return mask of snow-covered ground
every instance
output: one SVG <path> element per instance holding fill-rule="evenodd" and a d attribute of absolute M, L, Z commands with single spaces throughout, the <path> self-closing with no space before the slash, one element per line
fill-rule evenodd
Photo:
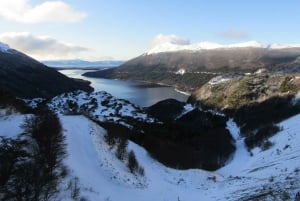
<path fill-rule="evenodd" d="M 6 109 L 0 109 L 0 136 L 4 136 L 9 138 L 13 138 L 19 134 L 21 134 L 23 130 L 21 128 L 22 123 L 23 125 L 24 120 L 26 117 L 26 115 L 22 115 L 17 113 L 10 114 L 8 115 L 4 114 L 6 113 Z"/>
<path fill-rule="evenodd" d="M 299 189 L 300 185 L 300 177 L 298 174 L 300 170 L 300 124 L 300 114 L 281 123 L 283 130 L 269 140 L 275 144 L 268 151 L 262 151 L 258 149 L 253 150 L 253 157 L 246 149 L 243 140 L 239 134 L 239 129 L 233 121 L 229 120 L 227 126 L 236 140 L 237 146 L 237 150 L 231 162 L 226 166 L 214 172 L 193 169 L 189 170 L 177 170 L 166 167 L 151 158 L 147 152 L 141 147 L 131 142 L 129 144 L 128 149 L 134 151 L 140 164 L 145 170 L 145 177 L 138 177 L 131 174 L 124 163 L 115 158 L 114 153 L 104 141 L 103 138 L 105 131 L 97 125 L 84 117 L 80 116 L 61 116 L 67 138 L 68 148 L 68 158 L 66 162 L 71 170 L 72 174 L 79 178 L 83 196 L 91 200 L 123 200 L 141 200 L 145 201 L 160 200 L 164 201 L 183 200 L 191 201 L 208 200 L 246 200 L 251 197 L 260 197 L 260 200 L 280 200 L 281 192 L 285 191 L 291 197 L 290 201 Z"/>
<path fill-rule="evenodd" d="M 168 168 L 151 158 L 145 149 L 129 141 L 128 150 L 133 150 L 139 163 L 145 169 L 145 176 L 143 177 L 131 174 L 127 167 L 126 162 L 122 162 L 117 159 L 114 151 L 104 141 L 105 130 L 89 119 L 81 115 L 65 116 L 60 114 L 60 119 L 63 126 L 63 131 L 66 136 L 67 150 L 67 156 L 65 163 L 68 167 L 70 174 L 61 185 L 61 192 L 59 196 L 62 200 L 71 201 L 70 192 L 67 187 L 72 178 L 78 178 L 81 196 L 91 201 L 127 201 L 132 200 L 151 201 L 155 200 L 168 201 L 196 201 L 203 200 L 207 201 L 222 200 L 292 200 L 300 188 L 300 114 L 279 123 L 283 130 L 269 139 L 274 144 L 270 149 L 263 151 L 257 148 L 252 151 L 252 157 L 246 149 L 243 140 L 239 134 L 239 129 L 233 120 L 227 121 L 227 126 L 236 141 L 237 150 L 232 159 L 225 167 L 213 172 L 195 169 L 187 170 L 179 170 Z M 13 137 L 22 132 L 21 127 L 25 116 L 18 114 L 3 115 L 0 118 L 0 136 Z"/>
<path fill-rule="evenodd" d="M 104 91 L 100 91 L 96 92 L 88 93 L 81 91 L 76 91 L 57 96 L 53 98 L 48 105 L 51 109 L 58 113 L 64 114 L 71 113 L 84 113 L 93 119 L 100 121 L 111 121 L 121 123 L 126 125 L 126 118 L 133 118 L 140 121 L 145 121 L 152 122 L 155 120 L 149 117 L 141 108 L 123 99 L 118 99 L 114 97 L 110 94 Z"/>

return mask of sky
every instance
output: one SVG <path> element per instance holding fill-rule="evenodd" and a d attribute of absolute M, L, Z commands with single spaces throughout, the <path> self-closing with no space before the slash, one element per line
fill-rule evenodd
<path fill-rule="evenodd" d="M 138 56 L 146 52 L 155 46 L 167 42 L 181 45 L 192 44 L 207 41 L 224 44 L 228 44 L 252 41 L 256 41 L 266 44 L 272 43 L 287 44 L 300 44 L 300 0 L 253 0 L 249 1 L 233 0 L 0 0 L 0 41 L 39 60 L 70 59 L 99 60 L 127 60 Z"/>

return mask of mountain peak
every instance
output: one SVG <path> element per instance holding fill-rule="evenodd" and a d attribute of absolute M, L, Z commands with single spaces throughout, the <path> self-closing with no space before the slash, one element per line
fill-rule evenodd
<path fill-rule="evenodd" d="M 195 44 L 183 45 L 171 43 L 169 42 L 161 44 L 157 46 L 156 46 L 147 52 L 148 55 L 153 54 L 166 52 L 187 51 L 199 51 L 204 50 L 221 49 L 242 48 L 259 48 L 274 49 L 295 48 L 300 48 L 300 44 L 295 44 L 291 45 L 285 44 L 266 44 L 255 41 L 250 41 L 241 43 L 231 44 L 225 45 L 213 42 L 205 41 L 203 42 L 197 43 Z"/>
<path fill-rule="evenodd" d="M 3 52 L 7 52 L 10 48 L 7 44 L 0 42 L 0 51 Z"/>

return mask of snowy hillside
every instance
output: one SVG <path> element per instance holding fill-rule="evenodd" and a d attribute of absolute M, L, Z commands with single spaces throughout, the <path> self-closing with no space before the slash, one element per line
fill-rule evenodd
<path fill-rule="evenodd" d="M 103 139 L 105 132 L 102 128 L 84 117 L 80 116 L 61 116 L 61 118 L 67 138 L 68 150 L 68 155 L 67 163 L 71 171 L 73 176 L 77 176 L 79 180 L 82 196 L 90 200 L 137 200 L 149 201 L 158 200 L 166 200 L 170 201 L 177 200 L 197 201 L 202 200 L 247 200 L 251 199 L 264 200 L 292 200 L 299 189 L 300 183 L 300 177 L 299 173 L 300 169 L 300 127 L 298 123 L 300 120 L 300 114 L 280 123 L 282 130 L 270 140 L 275 144 L 268 150 L 263 152 L 257 149 L 253 150 L 253 157 L 248 153 L 243 143 L 243 139 L 239 138 L 239 131 L 235 124 L 231 119 L 228 123 L 228 127 L 237 140 L 237 151 L 232 161 L 225 167 L 214 172 L 209 172 L 195 169 L 189 170 L 177 170 L 168 168 L 153 160 L 145 150 L 132 142 L 129 143 L 128 149 L 134 151 L 140 164 L 145 168 L 145 177 L 140 177 L 130 174 L 125 164 L 116 159 L 115 155 Z"/>
<path fill-rule="evenodd" d="M 142 109 L 126 100 L 120 99 L 115 98 L 110 94 L 104 91 L 95 92 L 91 93 L 87 93 L 82 91 L 75 91 L 58 96 L 52 99 L 48 105 L 51 109 L 59 113 L 64 114 L 72 114 L 83 113 L 87 115 L 91 118 L 100 122 L 107 121 L 116 122 L 126 124 L 126 120 L 133 118 L 140 121 L 145 121 L 152 122 L 155 120 L 149 117 L 148 117 L 146 113 L 142 111 Z"/>
<path fill-rule="evenodd" d="M 181 45 L 170 43 L 164 43 L 157 46 L 153 48 L 147 52 L 148 55 L 153 54 L 165 52 L 172 52 L 188 50 L 191 51 L 198 51 L 205 50 L 220 49 L 241 48 L 263 48 L 274 49 L 295 48 L 299 48 L 300 44 L 298 45 L 273 44 L 266 44 L 260 43 L 256 41 L 248 41 L 248 42 L 233 44 L 224 45 L 222 44 L 211 42 L 202 42 L 194 44 L 186 45 Z"/>
<path fill-rule="evenodd" d="M 281 131 L 270 139 L 273 145 L 267 150 L 263 151 L 258 148 L 253 149 L 250 154 L 246 149 L 243 139 L 239 134 L 239 130 L 234 121 L 228 120 L 227 126 L 236 141 L 237 149 L 231 161 L 224 167 L 216 171 L 210 172 L 198 169 L 182 170 L 171 169 L 164 166 L 151 158 L 145 149 L 132 142 L 127 146 L 128 151 L 133 150 L 139 163 L 145 170 L 145 176 L 138 176 L 130 173 L 125 161 L 118 160 L 113 149 L 105 142 L 104 138 L 106 131 L 97 124 L 82 115 L 65 115 L 59 114 L 66 140 L 67 148 L 67 156 L 65 163 L 69 170 L 69 175 L 60 185 L 61 190 L 58 199 L 71 201 L 70 183 L 76 179 L 80 197 L 92 201 L 103 201 L 107 200 L 114 201 L 138 200 L 149 201 L 157 200 L 170 201 L 178 200 L 189 201 L 196 201 L 203 200 L 207 201 L 224 200 L 234 201 L 239 200 L 293 200 L 300 187 L 300 125 L 300 115 L 295 116 L 280 123 Z M 21 126 L 25 116 L 17 113 L 10 113 L 1 109 L 0 122 L 0 136 L 13 137 L 23 132 Z M 74 97 L 84 106 L 87 96 L 81 93 Z M 95 98 L 109 96 L 103 92 L 99 92 Z M 62 97 L 55 102 L 63 104 Z"/>
<path fill-rule="evenodd" d="M 7 110 L 5 109 L 0 109 L 0 136 L 6 136 L 4 137 L 14 138 L 14 137 L 22 132 L 22 130 L 20 127 L 22 124 L 26 116 L 16 113 L 18 114 L 13 114 L 7 115 Z"/>

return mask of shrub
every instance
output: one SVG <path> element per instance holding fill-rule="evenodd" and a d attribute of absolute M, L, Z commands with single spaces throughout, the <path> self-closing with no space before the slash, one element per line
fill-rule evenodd
<path fill-rule="evenodd" d="M 123 160 L 122 161 L 126 159 L 127 155 L 127 150 L 128 140 L 124 138 L 119 138 L 119 143 L 117 145 L 116 155 L 119 160 Z"/>
<path fill-rule="evenodd" d="M 23 126 L 24 133 L 14 140 L 2 138 L 0 144 L 0 171 L 1 169 L 0 178 L 1 182 L 0 189 L 0 200 L 17 200 L 21 201 L 26 200 L 37 201 L 42 200 L 46 201 L 52 199 L 57 192 L 57 186 L 59 181 L 66 172 L 62 162 L 65 155 L 65 149 L 64 138 L 59 120 L 55 114 L 46 109 L 44 110 L 36 111 L 36 115 L 25 119 Z"/>
<path fill-rule="evenodd" d="M 281 130 L 280 127 L 274 124 L 269 124 L 260 128 L 255 132 L 251 133 L 253 134 L 245 138 L 245 143 L 249 149 L 253 149 L 255 147 L 259 146 L 264 150 L 265 150 L 269 149 L 273 144 L 267 139 L 271 137 Z"/>
<path fill-rule="evenodd" d="M 268 140 L 264 142 L 263 143 L 261 147 L 262 151 L 265 151 L 271 148 L 274 144 L 275 143 L 273 143 Z"/>
<path fill-rule="evenodd" d="M 144 176 L 145 174 L 144 168 L 140 166 L 133 151 L 131 150 L 128 155 L 128 161 L 127 166 L 129 169 L 131 173 L 135 174 L 139 174 L 140 176 Z"/>
<path fill-rule="evenodd" d="M 133 151 L 130 151 L 128 155 L 128 161 L 127 165 L 131 173 L 135 173 L 138 169 L 138 163 L 136 159 L 136 157 Z"/>

